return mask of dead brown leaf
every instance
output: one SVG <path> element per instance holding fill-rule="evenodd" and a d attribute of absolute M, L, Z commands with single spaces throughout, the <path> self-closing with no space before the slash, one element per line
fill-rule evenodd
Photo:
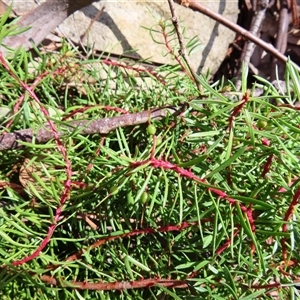
<path fill-rule="evenodd" d="M 44 172 L 41 159 L 39 160 L 33 161 L 28 158 L 26 158 L 23 163 L 20 169 L 19 176 L 19 180 L 23 187 L 25 188 L 32 193 L 35 194 L 35 189 L 38 193 L 42 193 L 44 189 L 43 188 L 36 178 L 39 177 L 42 181 L 46 183 L 46 184 L 50 182 L 51 178 L 48 177 Z M 46 168 L 50 167 L 44 163 L 44 167 Z"/>
<path fill-rule="evenodd" d="M 81 218 L 90 226 L 92 230 L 97 230 L 98 228 L 98 226 L 89 218 L 88 214 L 84 213 L 82 213 L 80 212 L 78 217 Z"/>

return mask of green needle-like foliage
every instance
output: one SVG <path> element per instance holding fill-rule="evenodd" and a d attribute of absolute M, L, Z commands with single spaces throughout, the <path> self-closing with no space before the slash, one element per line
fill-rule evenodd
<path fill-rule="evenodd" d="M 23 148 L 1 151 L 0 186 L 0 299 L 268 299 L 296 299 L 298 293 L 296 287 L 299 276 L 299 213 L 297 209 L 300 191 L 299 180 L 299 130 L 300 116 L 295 103 L 300 96 L 299 75 L 288 63 L 286 75 L 287 90 L 283 95 L 264 79 L 258 78 L 252 90 L 246 91 L 247 75 L 244 71 L 243 92 L 234 92 L 234 85 L 212 84 L 203 75 L 198 77 L 204 91 L 199 91 L 191 78 L 178 71 L 178 66 L 164 66 L 151 72 L 142 68 L 98 57 L 80 58 L 75 50 L 65 43 L 58 54 L 27 53 L 18 49 L 10 60 L 1 59 L 0 82 L 0 118 L 2 135 L 26 128 L 36 130 L 47 123 L 54 132 L 59 132 L 65 122 L 77 120 L 94 120 L 161 107 L 185 104 L 181 113 L 139 125 L 120 127 L 104 136 L 96 134 L 86 136 L 77 128 L 42 144 L 25 142 Z M 262 96 L 254 96 L 256 88 L 263 88 Z"/>

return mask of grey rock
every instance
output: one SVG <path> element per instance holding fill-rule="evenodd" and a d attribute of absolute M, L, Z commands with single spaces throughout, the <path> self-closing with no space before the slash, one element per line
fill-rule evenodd
<path fill-rule="evenodd" d="M 97 1 L 81 10 L 76 12 L 68 18 L 59 26 L 59 30 L 68 38 L 75 42 L 79 43 L 81 37 L 85 32 L 89 26 L 91 21 L 104 6 L 104 10 L 88 31 L 87 39 L 83 40 L 84 44 L 93 45 L 94 49 L 120 54 L 127 53 L 137 58 L 146 59 L 159 63 L 176 64 L 174 57 L 168 53 L 159 24 L 162 21 L 169 20 L 168 24 L 171 24 L 171 16 L 167 1 L 147 1 L 143 0 L 129 1 L 116 1 L 112 0 L 106 1 Z M 210 69 L 211 74 L 214 74 L 225 57 L 229 43 L 233 41 L 235 33 L 226 28 L 210 18 L 188 8 L 175 4 L 176 12 L 182 28 L 185 28 L 184 36 L 186 42 L 195 36 L 201 45 L 200 50 L 190 55 L 190 60 L 194 69 L 198 72 L 206 72 Z M 228 1 L 218 0 L 213 2 L 200 1 L 208 8 L 219 13 L 224 17 L 233 22 L 236 22 L 238 13 L 238 5 L 237 1 Z M 13 6 L 14 10 L 20 13 L 24 13 L 24 7 L 33 9 L 36 5 L 34 0 L 28 0 L 26 6 L 22 5 L 22 1 L 14 1 Z M 171 39 L 170 43 L 173 47 L 177 42 L 175 34 Z M 155 43 L 151 38 L 150 31 L 153 36 L 160 44 Z M 176 48 L 174 53 L 178 54 L 178 48 Z M 8 4 L 13 1 L 5 0 Z M 171 27 L 166 29 L 170 31 Z"/>

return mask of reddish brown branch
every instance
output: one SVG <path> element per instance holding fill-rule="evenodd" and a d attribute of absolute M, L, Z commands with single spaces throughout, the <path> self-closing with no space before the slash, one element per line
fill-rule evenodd
<path fill-rule="evenodd" d="M 100 282 L 96 283 L 86 282 L 78 282 L 74 281 L 72 282 L 66 281 L 62 278 L 57 279 L 54 277 L 46 275 L 42 275 L 40 278 L 42 281 L 53 286 L 65 287 L 87 290 L 120 290 L 142 288 L 148 288 L 161 285 L 162 286 L 170 288 L 188 288 L 187 280 L 158 279 L 144 279 L 136 281 L 127 281 L 106 283 Z"/>
<path fill-rule="evenodd" d="M 201 5 L 199 1 L 189 0 L 184 1 L 180 0 L 176 0 L 177 3 L 182 4 L 209 17 L 228 28 L 241 35 L 247 39 L 253 42 L 269 53 L 270 53 L 275 57 L 281 61 L 287 62 L 288 58 L 277 50 L 276 48 L 269 44 L 265 42 L 240 26 L 228 20 L 221 15 L 216 13 L 202 5 Z M 294 63 L 292 63 L 299 73 L 300 71 L 300 67 Z"/>
<path fill-rule="evenodd" d="M 125 65 L 117 61 L 110 60 L 109 58 L 107 59 L 102 59 L 101 61 L 103 64 L 110 65 L 117 67 L 123 68 L 124 69 L 136 71 L 140 73 L 144 72 L 147 73 L 148 73 L 157 79 L 161 84 L 166 85 L 166 83 L 163 79 L 163 78 L 150 68 L 148 67 L 140 68 L 142 67 L 136 67 L 128 65 Z M 144 64 L 142 63 L 141 63 L 142 65 Z"/>
<path fill-rule="evenodd" d="M 235 107 L 233 111 L 230 116 L 229 121 L 229 131 L 231 131 L 232 130 L 233 122 L 236 116 L 238 115 L 245 105 L 249 100 L 249 95 L 247 91 L 243 96 L 241 103 Z"/>
<path fill-rule="evenodd" d="M 293 197 L 293 199 L 290 205 L 289 206 L 288 210 L 287 210 L 284 218 L 284 222 L 282 226 L 282 232 L 287 232 L 288 226 L 288 222 L 292 215 L 294 211 L 295 207 L 299 202 L 300 194 L 300 189 L 299 187 Z M 286 237 L 283 237 L 281 241 L 282 249 L 282 253 L 283 259 L 287 264 L 287 259 L 288 257 L 287 252 L 286 241 Z"/>
<path fill-rule="evenodd" d="M 268 158 L 266 164 L 264 166 L 263 171 L 261 175 L 261 176 L 263 179 L 270 170 L 270 168 L 272 164 L 274 156 L 272 153 Z"/>
<path fill-rule="evenodd" d="M 60 197 L 59 204 L 55 211 L 54 219 L 51 225 L 49 226 L 48 231 L 46 236 L 43 240 L 40 245 L 34 252 L 20 260 L 17 260 L 12 263 L 12 265 L 17 266 L 26 263 L 39 256 L 40 252 L 44 249 L 49 242 L 56 228 L 58 220 L 59 220 L 61 215 L 63 206 L 69 198 L 71 188 L 72 166 L 67 154 L 66 150 L 62 144 L 60 139 L 60 135 L 53 121 L 49 118 L 49 114 L 47 110 L 42 106 L 38 98 L 34 92 L 32 87 L 30 87 L 16 76 L 4 59 L 0 52 L 0 60 L 3 66 L 15 80 L 17 80 L 20 84 L 36 102 L 39 105 L 42 112 L 47 119 L 48 123 L 47 125 L 49 132 L 51 132 L 53 138 L 59 151 L 62 155 L 63 159 L 65 163 L 66 175 L 66 179 L 64 184 L 64 188 Z M 8 139 L 5 139 L 6 134 L 2 136 L 3 138 L 0 137 L 0 146 L 9 145 L 9 137 L 15 139 L 12 145 L 17 143 L 15 134 L 9 135 L 8 133 Z M 17 137 L 19 136 L 17 133 Z M 1 143 L 3 140 L 3 144 Z"/>
<path fill-rule="evenodd" d="M 163 232 L 180 231 L 198 224 L 198 220 L 194 222 L 183 222 L 182 224 L 178 225 L 168 225 L 157 228 L 158 229 L 150 228 L 136 229 L 128 233 L 126 233 L 114 236 L 109 236 L 98 240 L 91 245 L 89 246 L 87 250 L 82 249 L 78 251 L 72 255 L 68 257 L 65 261 L 68 262 L 80 259 L 80 258 L 86 251 L 90 251 L 116 239 L 124 238 L 139 235 L 153 234 L 159 232 Z M 54 270 L 60 265 L 48 265 L 46 270 Z M 204 222 L 206 222 L 209 220 L 205 218 L 200 221 Z M 31 274 L 34 275 L 34 273 Z"/>
<path fill-rule="evenodd" d="M 216 254 L 219 255 L 231 245 L 232 241 L 231 237 L 230 239 L 229 237 L 228 240 L 221 246 L 217 249 Z M 233 237 L 237 237 L 235 236 L 239 233 L 240 229 L 240 226 L 239 226 L 234 230 Z"/>

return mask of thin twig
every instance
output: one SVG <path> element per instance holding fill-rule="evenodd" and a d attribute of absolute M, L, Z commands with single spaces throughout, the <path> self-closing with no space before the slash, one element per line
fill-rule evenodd
<path fill-rule="evenodd" d="M 291 0 L 290 3 L 290 7 L 291 5 L 290 9 L 292 13 L 292 21 L 294 26 L 297 27 L 299 26 L 299 22 L 298 9 L 298 5 L 296 0 Z"/>
<path fill-rule="evenodd" d="M 282 54 L 286 51 L 287 43 L 288 32 L 289 22 L 288 5 L 287 0 L 280 0 L 280 10 L 278 27 L 277 31 L 277 35 L 275 44 L 275 48 Z M 271 80 L 275 80 L 276 78 L 276 66 L 278 63 L 278 59 L 274 57 L 272 61 L 272 69 Z"/>
<path fill-rule="evenodd" d="M 286 51 L 287 43 L 287 36 L 289 23 L 288 6 L 287 0 L 280 0 L 280 10 L 278 27 L 276 40 L 275 44 L 275 48 L 280 52 L 283 53 Z"/>
<path fill-rule="evenodd" d="M 57 278 L 53 276 L 46 275 L 42 275 L 40 278 L 42 281 L 52 286 L 65 287 L 65 288 L 70 287 L 83 290 L 97 290 L 101 291 L 116 290 L 122 290 L 142 288 L 148 288 L 158 286 L 162 286 L 172 288 L 188 288 L 187 280 L 173 279 L 163 279 L 155 278 L 145 279 L 134 281 L 107 282 L 86 282 L 88 281 L 83 282 L 75 281 L 69 282 L 65 280 L 65 279 L 61 277 Z"/>
<path fill-rule="evenodd" d="M 277 50 L 276 48 L 269 44 L 265 42 L 256 36 L 252 34 L 247 30 L 246 30 L 240 26 L 228 20 L 221 15 L 217 13 L 216 13 L 202 5 L 197 1 L 193 1 L 189 0 L 189 7 L 194 10 L 200 12 L 205 15 L 211 18 L 230 29 L 246 38 L 247 39 L 253 42 L 260 47 L 280 60 L 284 62 L 287 62 L 288 58 Z M 300 67 L 296 64 L 292 62 L 290 63 L 296 68 L 299 73 L 300 71 Z M 182 2 L 179 0 L 174 0 L 178 3 Z"/>
<path fill-rule="evenodd" d="M 80 36 L 80 41 L 83 42 L 86 38 L 88 34 L 88 33 L 96 20 L 99 19 L 99 18 L 103 12 L 105 8 L 105 7 L 104 5 L 101 9 L 101 10 L 98 11 L 96 15 L 93 19 L 92 18 L 88 27 L 84 33 L 84 34 Z"/>
<path fill-rule="evenodd" d="M 177 18 L 173 0 L 168 0 L 169 5 L 172 17 L 172 22 L 176 31 L 180 47 L 180 54 L 183 58 L 184 59 L 189 70 L 197 86 L 198 90 L 202 93 L 202 87 L 196 74 L 196 72 L 192 66 L 192 65 L 186 52 L 186 48 L 184 42 L 180 25 Z"/>
<path fill-rule="evenodd" d="M 255 43 L 248 41 L 245 46 L 242 53 L 241 58 L 239 69 L 237 73 L 237 77 L 236 88 L 238 92 L 241 88 L 242 82 L 241 80 L 242 72 L 243 61 L 245 67 L 248 66 L 254 50 L 255 48 Z M 261 27 L 262 21 L 263 21 L 265 17 L 265 13 L 268 6 L 268 0 L 262 0 L 258 2 L 256 16 L 255 14 L 254 20 L 251 27 L 250 33 L 254 35 L 254 36 L 258 36 L 259 31 Z"/>
<path fill-rule="evenodd" d="M 185 105 L 182 105 L 177 107 L 173 106 L 157 108 L 140 112 L 138 113 L 122 115 L 108 118 L 98 119 L 90 121 L 91 120 L 72 121 L 68 123 L 64 123 L 58 131 L 57 133 L 60 138 L 76 131 L 82 135 L 95 134 L 106 134 L 119 127 L 131 126 L 146 123 L 150 120 L 157 120 L 161 119 L 169 114 L 174 115 L 178 114 Z M 3 134 L 0 138 L 0 151 L 23 147 L 22 142 L 33 143 L 44 143 L 54 138 L 54 134 L 49 125 L 45 124 L 43 127 L 36 129 L 24 129 L 9 133 Z"/>

